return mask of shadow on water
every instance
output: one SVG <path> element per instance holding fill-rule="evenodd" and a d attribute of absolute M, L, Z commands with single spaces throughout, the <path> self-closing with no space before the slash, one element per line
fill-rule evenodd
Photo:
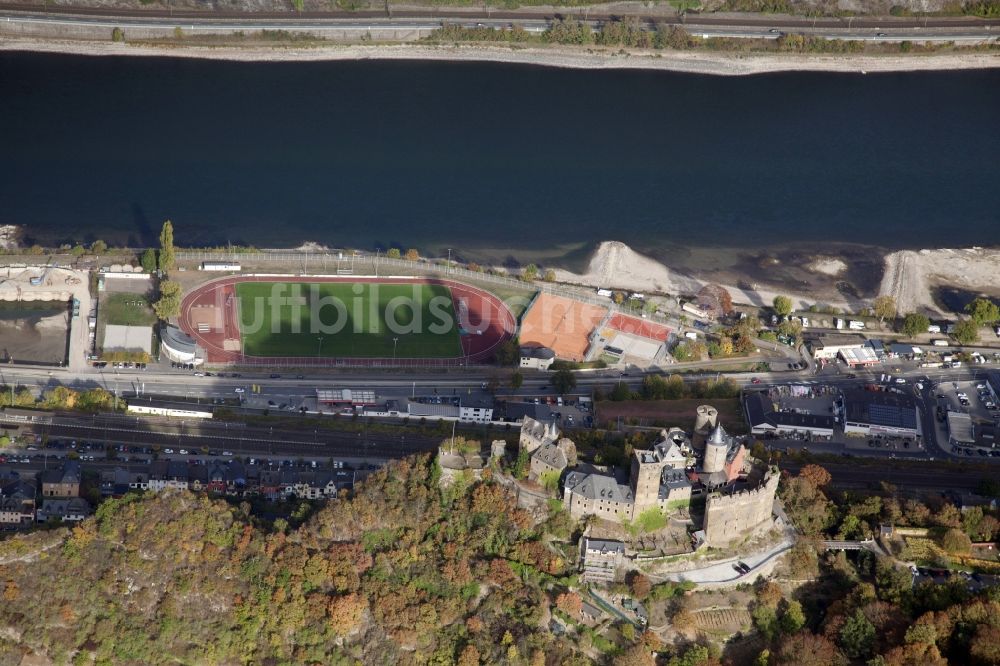
<path fill-rule="evenodd" d="M 158 241 L 158 233 L 154 231 L 144 210 L 140 204 L 136 203 L 131 203 L 131 213 L 136 235 L 129 234 L 129 245 L 133 247 L 154 246 Z"/>

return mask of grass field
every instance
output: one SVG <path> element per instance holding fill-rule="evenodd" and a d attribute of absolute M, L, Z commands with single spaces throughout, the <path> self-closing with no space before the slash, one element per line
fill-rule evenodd
<path fill-rule="evenodd" d="M 127 293 L 107 293 L 99 299 L 99 312 L 104 324 L 119 325 L 144 326 L 153 325 L 156 320 L 153 310 L 145 297 L 139 294 Z"/>
<path fill-rule="evenodd" d="M 244 354 L 265 357 L 421 358 L 453 358 L 462 353 L 450 289 L 441 285 L 361 283 L 243 283 L 236 285 Z M 275 307 L 274 294 L 289 296 L 294 305 L 286 301 Z M 395 312 L 393 324 L 386 318 Z"/>

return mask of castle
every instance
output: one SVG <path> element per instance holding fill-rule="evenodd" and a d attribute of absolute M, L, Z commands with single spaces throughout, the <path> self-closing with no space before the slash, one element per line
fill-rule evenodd
<path fill-rule="evenodd" d="M 748 457 L 742 441 L 728 434 L 718 420 L 717 410 L 706 405 L 698 408 L 692 438 L 679 428 L 664 429 L 651 449 L 634 451 L 631 456 L 628 479 L 620 479 L 609 473 L 570 471 L 563 482 L 563 504 L 575 520 L 591 515 L 614 522 L 634 521 L 651 508 L 667 514 L 689 505 L 693 496 L 706 494 L 703 528 L 695 534 L 699 541 L 711 546 L 725 546 L 770 523 L 779 476 L 775 468 L 765 469 Z M 570 440 L 562 437 L 554 425 L 526 419 L 521 431 L 520 446 L 531 454 L 531 476 L 537 478 L 544 471 L 558 471 L 575 465 L 575 447 Z"/>

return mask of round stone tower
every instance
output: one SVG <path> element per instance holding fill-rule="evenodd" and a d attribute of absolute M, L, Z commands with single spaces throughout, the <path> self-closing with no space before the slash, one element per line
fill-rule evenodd
<path fill-rule="evenodd" d="M 702 405 L 696 408 L 696 418 L 692 440 L 692 445 L 695 450 L 699 452 L 704 451 L 706 439 L 717 425 L 718 419 L 718 412 L 712 405 Z"/>
<path fill-rule="evenodd" d="M 703 472 L 710 474 L 723 471 L 725 467 L 729 445 L 729 438 L 724 429 L 721 425 L 717 425 L 712 431 L 705 444 L 705 450 L 703 462 Z"/>

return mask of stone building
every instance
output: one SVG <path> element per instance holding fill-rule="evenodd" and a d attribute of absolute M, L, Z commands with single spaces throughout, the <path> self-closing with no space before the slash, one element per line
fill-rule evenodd
<path fill-rule="evenodd" d="M 526 416 L 521 426 L 519 445 L 522 450 L 526 450 L 528 454 L 532 454 L 539 448 L 545 444 L 552 443 L 557 441 L 560 433 L 554 422 L 546 423 L 541 422 Z"/>
<path fill-rule="evenodd" d="M 535 450 L 530 459 L 529 479 L 537 481 L 545 472 L 554 472 L 561 475 L 565 468 L 576 465 L 576 451 L 574 442 L 567 438 L 562 438 L 555 442 L 548 442 Z"/>
<path fill-rule="evenodd" d="M 718 424 L 718 412 L 716 408 L 710 405 L 700 405 L 696 410 L 696 418 L 692 438 L 692 447 L 696 452 L 700 452 L 704 450 L 706 441 L 708 437 Z"/>
<path fill-rule="evenodd" d="M 746 449 L 741 442 L 727 433 L 722 425 L 718 423 L 703 444 L 703 454 L 701 467 L 695 470 L 695 476 L 708 490 L 737 480 L 744 471 L 746 455 Z"/>
<path fill-rule="evenodd" d="M 727 546 L 761 528 L 771 526 L 774 501 L 780 477 L 778 469 L 773 467 L 766 470 L 759 482 L 749 486 L 745 489 L 737 489 L 732 492 L 713 491 L 706 498 L 704 526 L 704 539 L 706 544 L 713 547 Z"/>
<path fill-rule="evenodd" d="M 442 445 L 438 452 L 437 461 L 441 472 L 439 483 L 442 487 L 450 486 L 459 475 L 467 474 L 472 478 L 478 480 L 482 478 L 483 471 L 486 466 L 486 462 L 483 458 L 481 451 L 465 451 L 453 449 L 446 445 Z"/>
<path fill-rule="evenodd" d="M 692 487 L 685 472 L 690 452 L 690 443 L 686 435 L 678 428 L 661 431 L 660 440 L 649 450 L 635 450 L 631 460 L 629 484 L 619 483 L 614 477 L 604 474 L 571 473 L 567 477 L 564 489 L 564 502 L 572 517 L 578 519 L 590 514 L 612 521 L 633 520 L 651 507 L 665 511 L 690 501 Z"/>
<path fill-rule="evenodd" d="M 651 449 L 633 451 L 627 482 L 607 473 L 571 472 L 566 476 L 563 493 L 564 505 L 575 520 L 590 515 L 613 522 L 633 521 L 652 508 L 667 514 L 688 506 L 694 494 L 707 492 L 703 528 L 698 537 L 710 546 L 724 546 L 772 523 L 771 519 L 779 475 L 773 470 L 754 464 L 741 440 L 730 435 L 718 421 L 714 408 L 700 409 L 695 430 L 702 439 L 701 452 L 697 451 L 685 433 L 679 428 L 661 431 L 660 438 Z"/>
<path fill-rule="evenodd" d="M 43 497 L 78 497 L 80 493 L 81 471 L 79 462 L 72 460 L 66 460 L 61 469 L 44 470 L 39 475 L 41 483 Z"/>

